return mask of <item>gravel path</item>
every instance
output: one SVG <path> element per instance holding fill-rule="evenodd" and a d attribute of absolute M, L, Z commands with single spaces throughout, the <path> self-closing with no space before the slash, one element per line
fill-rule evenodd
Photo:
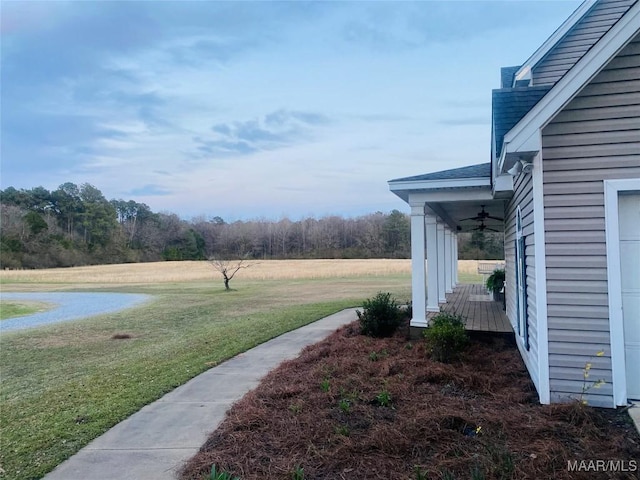
<path fill-rule="evenodd" d="M 7 293 L 3 292 L 1 297 L 5 300 L 19 300 L 49 303 L 56 305 L 53 309 L 48 311 L 0 321 L 0 332 L 4 332 L 25 329 L 55 323 L 79 319 L 102 314 L 111 313 L 138 305 L 148 300 L 152 296 L 141 294 L 107 293 L 54 292 L 48 293 Z"/>

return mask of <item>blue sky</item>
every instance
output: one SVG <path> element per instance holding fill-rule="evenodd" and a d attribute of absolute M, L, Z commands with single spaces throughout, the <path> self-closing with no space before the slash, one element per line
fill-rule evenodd
<path fill-rule="evenodd" d="M 491 89 L 499 87 L 499 67 L 520 64 L 578 7 L 579 1 L 319 2 L 101 1 L 1 1 L 1 187 L 32 188 L 40 185 L 52 190 L 64 182 L 91 183 L 107 197 L 147 203 L 154 211 L 171 211 L 185 218 L 199 216 L 238 219 L 360 214 L 409 208 L 389 191 L 386 180 L 489 161 Z"/>

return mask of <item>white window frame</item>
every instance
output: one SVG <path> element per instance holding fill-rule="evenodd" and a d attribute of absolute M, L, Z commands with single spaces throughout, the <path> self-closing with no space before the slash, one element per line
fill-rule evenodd
<path fill-rule="evenodd" d="M 516 211 L 516 229 L 515 250 L 516 306 L 517 332 L 521 339 L 526 350 L 530 349 L 528 334 L 527 314 L 526 275 L 526 246 L 524 243 L 524 239 L 522 223 L 522 214 L 519 204 Z"/>
<path fill-rule="evenodd" d="M 613 401 L 616 406 L 624 406 L 627 402 L 624 332 L 624 322 L 622 310 L 622 294 L 620 258 L 618 201 L 620 193 L 640 192 L 640 179 L 630 179 L 604 180 L 605 231 L 606 235 L 608 297 L 609 301 L 609 323 L 611 352 L 605 352 L 611 354 L 613 393 Z"/>

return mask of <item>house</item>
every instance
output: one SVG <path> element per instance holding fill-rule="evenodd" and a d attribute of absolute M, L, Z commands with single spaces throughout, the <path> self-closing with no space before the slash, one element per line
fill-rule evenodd
<path fill-rule="evenodd" d="M 609 407 L 624 405 L 631 399 L 640 399 L 640 0 L 601 0 L 584 2 L 532 56 L 519 66 L 501 69 L 501 88 L 492 91 L 491 162 L 389 181 L 390 190 L 411 205 L 411 215 L 413 327 L 427 327 L 428 312 L 437 311 L 456 284 L 457 238 L 458 232 L 489 228 L 505 232 L 506 313 L 514 330 L 520 352 L 543 404 L 578 398 L 585 392 L 589 405 Z M 592 364 L 588 379 L 584 377 L 586 364 Z M 597 389 L 593 382 L 601 379 L 606 382 Z"/>

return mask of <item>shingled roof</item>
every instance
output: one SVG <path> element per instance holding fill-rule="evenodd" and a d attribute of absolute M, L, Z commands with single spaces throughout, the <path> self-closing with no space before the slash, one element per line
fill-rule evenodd
<path fill-rule="evenodd" d="M 467 178 L 479 178 L 483 177 L 490 178 L 491 174 L 491 163 L 485 163 L 447 170 L 409 177 L 395 179 L 390 182 L 419 181 L 445 180 Z"/>
<path fill-rule="evenodd" d="M 511 67 L 501 67 L 501 88 L 512 88 L 515 75 L 522 66 L 513 66 Z"/>
<path fill-rule="evenodd" d="M 514 126 L 525 116 L 552 87 L 550 84 L 541 86 L 506 88 L 493 90 L 492 97 L 493 126 L 494 130 L 496 156 L 499 157 L 501 152 L 504 136 Z"/>

